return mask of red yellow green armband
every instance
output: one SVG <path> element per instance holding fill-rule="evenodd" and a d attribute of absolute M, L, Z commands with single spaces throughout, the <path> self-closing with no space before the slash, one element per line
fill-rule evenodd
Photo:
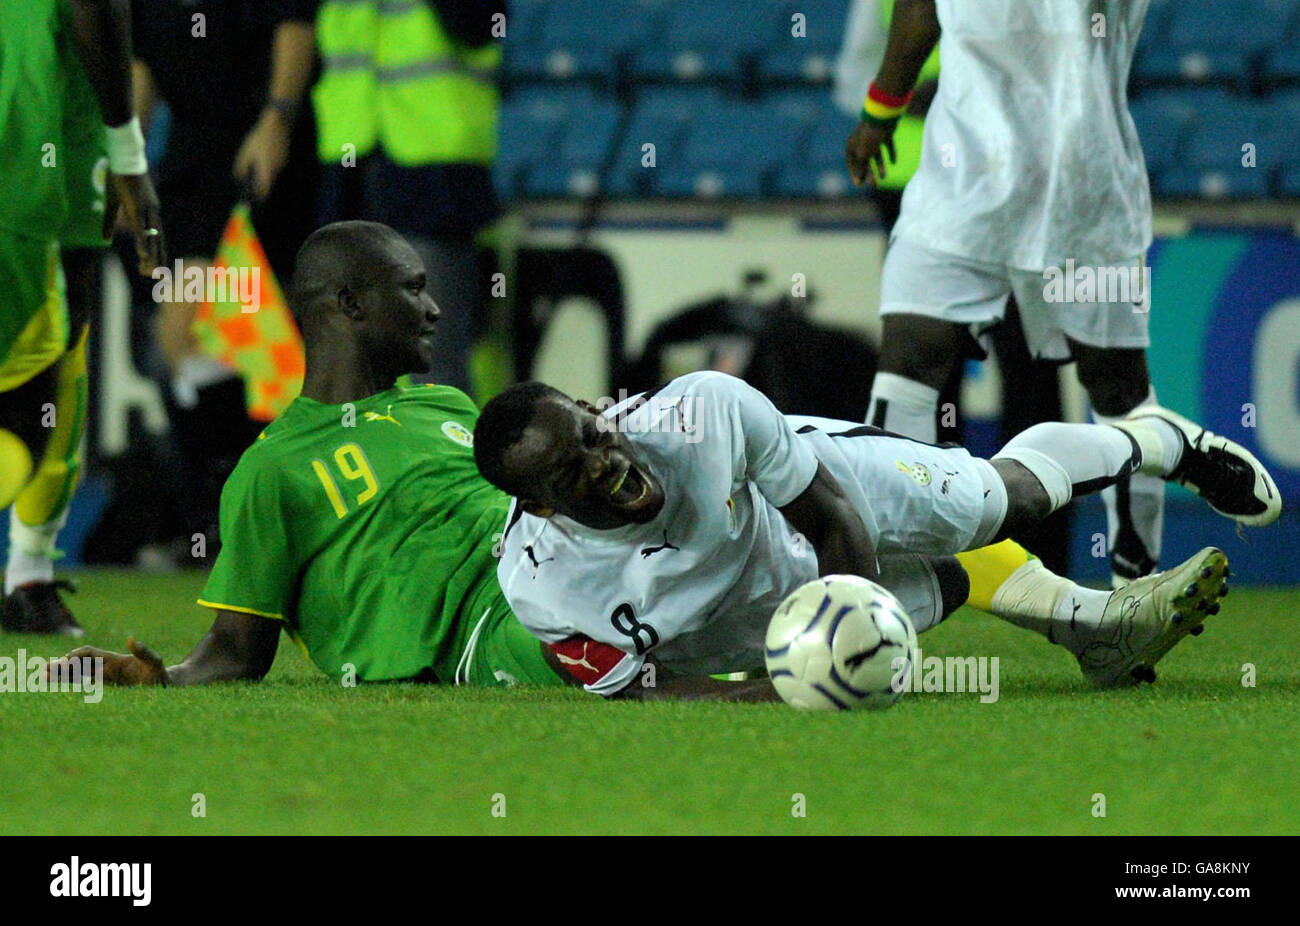
<path fill-rule="evenodd" d="M 912 91 L 902 96 L 891 95 L 881 90 L 873 80 L 869 88 L 862 110 L 861 117 L 863 121 L 885 125 L 894 123 L 906 110 L 912 97 Z"/>

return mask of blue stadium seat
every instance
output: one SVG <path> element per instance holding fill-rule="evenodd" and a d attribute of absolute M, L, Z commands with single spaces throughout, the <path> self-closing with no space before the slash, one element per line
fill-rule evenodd
<path fill-rule="evenodd" d="M 498 157 L 494 169 L 494 178 L 503 196 L 518 196 L 528 191 L 532 185 L 530 175 L 540 167 L 544 173 L 549 166 L 557 164 L 566 134 L 575 126 L 581 126 L 587 114 L 600 110 L 602 106 L 617 108 L 616 104 L 600 101 L 590 89 L 577 87 L 538 87 L 518 90 L 504 100 L 501 113 Z"/>
<path fill-rule="evenodd" d="M 847 23 L 849 0 L 803 0 L 784 4 L 774 22 L 770 40 L 763 45 L 759 67 L 761 76 L 768 80 L 827 82 L 831 77 L 834 60 L 842 43 Z M 805 18 L 797 23 L 805 34 L 794 35 L 796 23 L 793 18 L 797 13 Z"/>
<path fill-rule="evenodd" d="M 1300 164 L 1284 167 L 1279 176 L 1277 191 L 1279 195 L 1300 198 Z"/>
<path fill-rule="evenodd" d="M 822 118 L 812 125 L 807 144 L 789 161 L 781 166 L 775 177 L 774 188 L 777 193 L 784 196 L 805 197 L 829 197 L 849 194 L 853 189 L 845 163 L 845 143 L 856 121 L 831 108 L 823 113 Z"/>
<path fill-rule="evenodd" d="M 679 148 L 667 157 L 661 156 L 659 160 L 658 191 L 667 196 L 757 196 L 764 192 L 768 175 L 777 164 L 789 160 L 798 144 L 799 123 L 783 121 L 777 112 L 762 104 L 725 102 L 711 111 L 701 111 L 688 127 Z"/>
<path fill-rule="evenodd" d="M 614 78 L 620 60 L 634 48 L 658 44 L 663 5 L 655 0 L 601 0 L 600 4 L 580 0 L 549 0 L 515 40 L 507 39 L 507 68 L 511 75 L 522 79 Z"/>
<path fill-rule="evenodd" d="M 810 126 L 826 118 L 832 118 L 838 113 L 831 99 L 830 91 L 823 87 L 794 87 L 786 89 L 776 90 L 764 94 L 762 98 L 764 104 L 778 114 L 779 118 L 797 121 L 806 126 Z"/>
<path fill-rule="evenodd" d="M 1290 21 L 1277 43 L 1267 57 L 1264 64 L 1264 72 L 1266 77 L 1276 81 L 1300 80 L 1300 0 L 1293 0 L 1295 8 L 1290 17 Z"/>
<path fill-rule="evenodd" d="M 765 104 L 743 103 L 724 107 L 707 114 L 702 113 L 692 124 L 687 134 L 685 146 L 688 158 L 695 163 L 710 166 L 722 164 L 751 165 L 764 170 L 789 158 L 800 141 L 802 126 L 797 120 L 783 118 L 779 112 Z"/>
<path fill-rule="evenodd" d="M 1294 10 L 1294 0 L 1182 0 L 1167 9 L 1167 26 L 1158 27 L 1161 34 L 1152 36 L 1152 45 L 1146 42 L 1135 64 L 1135 76 L 1140 79 L 1163 81 L 1190 80 L 1228 80 L 1240 82 L 1248 78 L 1253 60 L 1266 52 L 1282 35 Z"/>
<path fill-rule="evenodd" d="M 1146 92 L 1134 98 L 1130 104 L 1130 110 L 1139 134 L 1149 172 L 1154 177 L 1166 168 L 1176 164 L 1183 146 L 1196 120 L 1198 100 L 1183 90 L 1171 89 Z"/>
<path fill-rule="evenodd" d="M 650 80 L 739 80 L 745 59 L 753 56 L 766 35 L 771 35 L 780 7 L 768 2 L 737 3 L 733 0 L 692 0 L 669 4 L 659 42 L 643 45 L 636 50 L 632 62 L 632 71 L 636 78 Z"/>
<path fill-rule="evenodd" d="M 1263 198 L 1269 195 L 1269 179 L 1267 173 L 1259 169 L 1247 170 L 1240 167 L 1223 169 L 1201 169 L 1181 166 L 1166 170 L 1159 178 L 1155 193 L 1162 196 L 1213 199 L 1236 198 Z"/>
<path fill-rule="evenodd" d="M 550 4 L 550 0 L 510 0 L 507 14 L 505 43 L 508 47 L 513 44 L 525 45 L 534 43 L 540 38 L 545 12 Z"/>
<path fill-rule="evenodd" d="M 1300 145 L 1297 141 L 1300 136 L 1300 89 L 1275 93 L 1264 102 L 1259 145 L 1259 159 L 1261 164 L 1279 170 L 1279 180 L 1300 169 Z"/>
<path fill-rule="evenodd" d="M 621 120 L 622 108 L 612 101 L 598 99 L 560 129 L 557 148 L 543 152 L 529 173 L 525 187 L 527 194 L 535 196 L 591 195 L 599 188 L 600 175 Z"/>
<path fill-rule="evenodd" d="M 667 87 L 645 91 L 632 113 L 619 145 L 618 154 L 607 179 L 607 192 L 618 196 L 649 195 L 656 193 L 662 163 L 679 161 L 687 130 L 694 119 L 725 106 L 725 98 L 719 89 L 699 87 Z M 655 168 L 642 166 L 645 144 L 654 144 Z"/>
<path fill-rule="evenodd" d="M 1159 194 L 1180 196 L 1202 196 L 1210 198 L 1268 196 L 1271 168 L 1269 147 L 1262 145 L 1265 106 L 1255 100 L 1216 93 L 1197 98 L 1185 141 L 1179 151 L 1177 163 L 1169 163 L 1157 176 L 1155 188 Z M 1255 166 L 1244 165 L 1245 145 L 1254 145 Z"/>

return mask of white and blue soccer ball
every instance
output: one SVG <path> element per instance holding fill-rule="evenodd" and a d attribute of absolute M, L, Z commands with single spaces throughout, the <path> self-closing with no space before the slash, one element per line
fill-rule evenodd
<path fill-rule="evenodd" d="M 807 583 L 789 595 L 775 611 L 766 635 L 766 666 L 773 685 L 783 700 L 796 708 L 826 710 L 867 708 L 879 710 L 893 705 L 903 694 L 902 682 L 911 674 L 917 648 L 916 631 L 902 606 L 892 594 L 875 583 L 857 576 L 831 575 Z"/>

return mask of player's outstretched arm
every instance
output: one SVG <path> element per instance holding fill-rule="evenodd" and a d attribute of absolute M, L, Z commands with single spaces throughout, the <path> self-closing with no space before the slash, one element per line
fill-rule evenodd
<path fill-rule="evenodd" d="M 128 640 L 128 653 L 117 653 L 92 647 L 80 647 L 67 654 L 63 661 L 76 664 L 84 657 L 103 659 L 104 682 L 111 685 L 132 686 L 196 685 L 222 681 L 259 680 L 270 670 L 277 649 L 280 626 L 275 620 L 228 611 L 220 611 L 211 629 L 182 663 L 168 668 L 153 650 L 132 638 Z M 51 663 L 50 671 L 54 672 L 56 664 Z"/>
<path fill-rule="evenodd" d="M 821 575 L 838 574 L 857 575 L 875 581 L 879 575 L 873 544 L 861 517 L 851 504 L 840 485 L 820 462 L 813 480 L 806 490 L 780 510 L 792 527 L 806 538 L 816 552 Z"/>
<path fill-rule="evenodd" d="M 274 619 L 223 610 L 219 610 L 211 629 L 181 664 L 167 668 L 168 683 L 178 685 L 195 685 L 221 681 L 259 681 L 269 672 L 277 649 L 281 627 L 280 622 Z"/>

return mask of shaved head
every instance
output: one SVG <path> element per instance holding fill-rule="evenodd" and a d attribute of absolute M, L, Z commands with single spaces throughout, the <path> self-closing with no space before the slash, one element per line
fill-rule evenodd
<path fill-rule="evenodd" d="M 323 382 L 346 377 L 388 388 L 399 374 L 427 372 L 431 361 L 434 326 L 441 313 L 428 291 L 426 270 L 418 254 L 402 236 L 386 225 L 361 220 L 328 224 L 311 233 L 298 252 L 290 297 L 291 309 L 303 337 L 307 370 L 304 390 L 328 391 Z"/>
<path fill-rule="evenodd" d="M 346 289 L 354 293 L 364 291 L 381 279 L 394 245 L 410 248 L 396 231 L 382 223 L 363 221 L 344 221 L 323 226 L 312 233 L 298 251 L 290 298 L 291 309 L 305 337 L 309 336 L 308 328 L 314 326 L 316 312 L 332 306 L 339 291 Z"/>

